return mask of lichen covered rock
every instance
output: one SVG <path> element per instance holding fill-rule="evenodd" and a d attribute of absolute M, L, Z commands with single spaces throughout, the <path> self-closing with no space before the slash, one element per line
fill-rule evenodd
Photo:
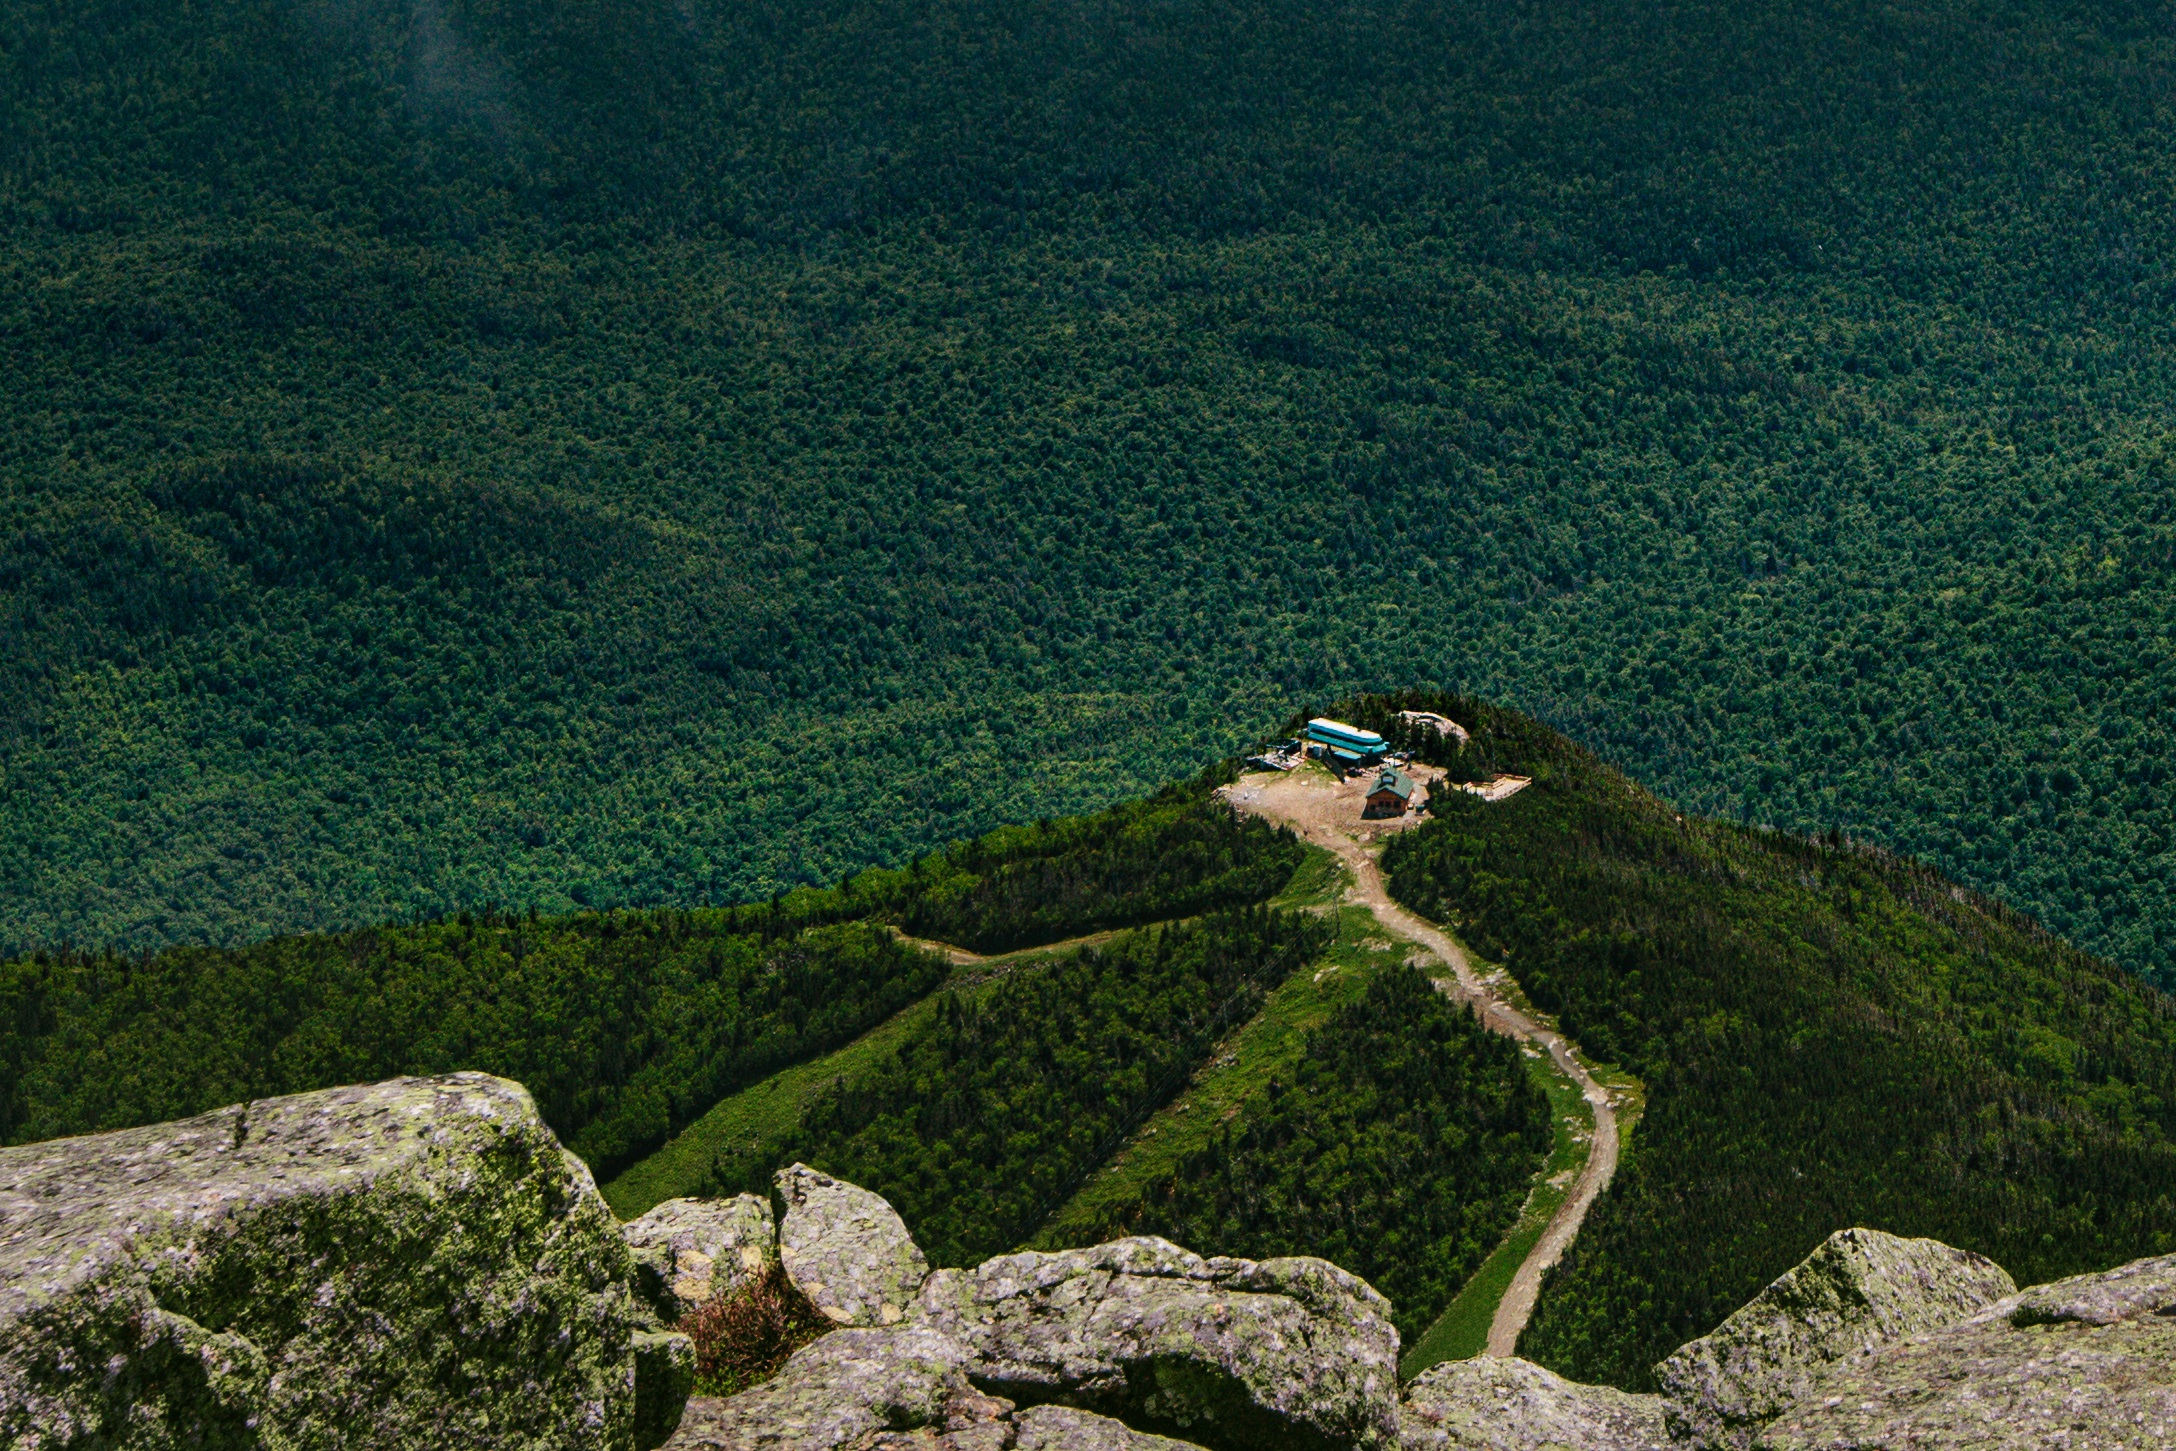
<path fill-rule="evenodd" d="M 1044 1405 L 1018 1410 L 1012 1417 L 1016 1432 L 1015 1451 L 1194 1451 L 1189 1443 L 1134 1430 L 1119 1421 L 1070 1407 Z"/>
<path fill-rule="evenodd" d="M 1017 1400 L 1066 1402 L 1211 1446 L 1250 1451 L 1255 1447 L 1336 1448 L 1395 1446 L 1398 1341 L 1386 1302 L 1365 1282 L 1319 1259 L 1205 1260 L 1160 1239 L 1135 1237 L 1084 1250 L 1004 1255 L 973 1269 L 939 1271 L 925 1284 L 919 1305 L 923 1324 L 954 1336 L 974 1353 L 973 1376 L 985 1388 Z"/>
<path fill-rule="evenodd" d="M 792 1282 L 828 1319 L 845 1326 L 896 1325 L 904 1316 L 930 1272 L 926 1259 L 891 1206 L 880 1196 L 797 1163 L 779 1172 L 775 1181 L 785 1207 L 778 1234 L 779 1259 Z"/>
<path fill-rule="evenodd" d="M 755 1195 L 745 1194 L 725 1199 L 674 1198 L 665 1201 L 624 1226 L 625 1237 L 636 1262 L 639 1287 L 667 1326 L 715 1294 L 729 1294 L 760 1277 L 777 1258 L 776 1232 L 770 1202 Z"/>
<path fill-rule="evenodd" d="M 690 1336 L 673 1330 L 638 1330 L 633 1339 L 636 1385 L 636 1419 L 634 1429 L 634 1447 L 655 1448 L 674 1434 L 696 1381 L 697 1355 Z"/>
<path fill-rule="evenodd" d="M 977 1390 L 967 1375 L 973 1357 L 957 1341 L 919 1325 L 836 1331 L 796 1353 L 771 1381 L 732 1398 L 692 1400 L 668 1451 L 1197 1451 L 1183 1443 L 1135 1431 L 1114 1420 L 1072 1408 L 1041 1406 L 1019 1409 L 1012 1401 Z"/>
<path fill-rule="evenodd" d="M 1744 1451 L 1764 1426 L 1810 1392 L 1816 1380 L 1837 1362 L 1909 1335 L 1956 1323 L 2016 1290 L 2008 1274 L 1984 1257 L 1928 1239 L 1907 1239 L 1864 1228 L 1839 1231 L 1708 1335 L 1685 1345 L 1655 1369 L 1665 1397 L 1665 1414 L 1672 1436 L 1701 1451 Z"/>
<path fill-rule="evenodd" d="M 965 1375 L 970 1353 L 953 1338 L 915 1325 L 888 1329 L 844 1329 L 827 1334 L 794 1354 L 771 1381 L 732 1397 L 692 1399 L 666 1451 L 757 1451 L 829 1451 L 883 1431 L 907 1431 L 945 1423 L 948 1406 L 976 1396 Z"/>
<path fill-rule="evenodd" d="M 2176 1256 L 2169 1255 L 2033 1288 L 1955 1324 L 1890 1344 L 1832 1366 L 1804 1399 L 1772 1423 L 1755 1443 L 1768 1451 L 1850 1451 L 1902 1447 L 1923 1451 L 2039 1451 L 2056 1446 L 2100 1451 L 2176 1445 Z"/>
<path fill-rule="evenodd" d="M 1669 1446 L 1660 1397 L 1571 1382 L 1522 1358 L 1480 1358 L 1436 1365 L 1412 1382 L 1399 1414 L 1402 1451 L 1662 1451 Z"/>
<path fill-rule="evenodd" d="M 0 1443 L 18 1451 L 90 1446 L 222 1448 L 333 1445 L 379 1448 L 619 1448 L 631 1445 L 637 1418 L 633 1337 L 642 1326 L 627 1249 L 585 1166 L 563 1150 L 519 1084 L 466 1072 L 263 1100 L 171 1124 L 0 1150 Z"/>

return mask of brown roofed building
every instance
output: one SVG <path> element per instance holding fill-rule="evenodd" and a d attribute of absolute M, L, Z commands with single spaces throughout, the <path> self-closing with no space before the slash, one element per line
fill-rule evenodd
<path fill-rule="evenodd" d="M 1413 780 L 1394 767 L 1384 766 L 1376 782 L 1367 795 L 1365 816 L 1402 816 L 1409 807 L 1416 787 Z"/>

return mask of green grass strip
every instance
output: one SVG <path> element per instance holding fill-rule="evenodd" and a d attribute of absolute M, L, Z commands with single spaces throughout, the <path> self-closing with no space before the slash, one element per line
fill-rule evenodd
<path fill-rule="evenodd" d="M 1552 1149 L 1514 1226 L 1435 1323 L 1406 1352 L 1400 1363 L 1400 1377 L 1409 1380 L 1442 1361 L 1467 1359 L 1484 1352 L 1496 1310 L 1519 1268 L 1541 1237 L 1585 1165 L 1591 1148 L 1593 1114 L 1574 1080 L 1560 1071 L 1545 1052 L 1524 1055 L 1527 1072 L 1550 1098 L 1554 1131 Z"/>
<path fill-rule="evenodd" d="M 724 1147 L 755 1142 L 789 1133 L 810 1101 L 837 1078 L 854 1078 L 878 1064 L 924 1027 L 936 1009 L 937 993 L 931 993 L 842 1048 L 781 1071 L 715 1104 L 706 1114 L 665 1145 L 601 1188 L 607 1203 L 622 1220 L 633 1219 L 666 1199 L 709 1192 L 712 1167 Z M 991 986 L 1003 972 L 1031 961 L 1075 951 L 1085 943 L 1107 941 L 1118 934 L 1101 933 L 1085 939 L 1001 955 L 955 970 L 945 987 L 975 992 Z"/>
<path fill-rule="evenodd" d="M 1338 905 L 1349 878 L 1332 853 L 1313 847 L 1285 891 L 1271 905 L 1285 909 L 1335 910 L 1340 936 L 1321 958 L 1271 991 L 1261 1011 L 1226 1037 L 1184 1091 L 1133 1134 L 1038 1230 L 1027 1247 L 1053 1249 L 1078 1246 L 1096 1240 L 1110 1210 L 1133 1202 L 1172 1172 L 1191 1153 L 1212 1141 L 1279 1075 L 1292 1076 L 1305 1050 L 1307 1034 L 1345 1004 L 1358 999 L 1377 970 L 1404 959 L 1410 946 L 1390 939 L 1366 908 Z"/>
<path fill-rule="evenodd" d="M 667 1199 L 706 1192 L 714 1162 L 725 1145 L 755 1141 L 790 1130 L 809 1101 L 835 1079 L 856 1074 L 896 1050 L 935 1012 L 935 996 L 917 1001 L 843 1048 L 777 1073 L 717 1103 L 706 1114 L 650 1156 L 637 1163 L 601 1189 L 608 1204 L 623 1221 L 634 1218 Z"/>

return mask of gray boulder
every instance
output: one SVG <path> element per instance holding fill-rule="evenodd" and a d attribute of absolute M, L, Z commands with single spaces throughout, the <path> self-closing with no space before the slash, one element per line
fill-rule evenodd
<path fill-rule="evenodd" d="M 1574 1383 L 1524 1359 L 1483 1357 L 1433 1366 L 1410 1385 L 1399 1415 L 1402 1451 L 1623 1451 L 1662 1451 L 1670 1446 L 1660 1397 Z"/>
<path fill-rule="evenodd" d="M 2029 1289 L 1954 1325 L 1914 1336 L 1832 1366 L 1806 1398 L 1769 1425 L 1756 1444 L 1771 1451 L 1829 1451 L 1833 1448 L 1911 1447 L 1918 1451 L 2040 1451 L 2055 1446 L 2097 1451 L 2176 1445 L 2176 1256 L 2165 1256 Z"/>
<path fill-rule="evenodd" d="M 880 1196 L 797 1163 L 778 1172 L 775 1183 L 786 1207 L 778 1232 L 779 1258 L 790 1280 L 824 1316 L 843 1326 L 896 1325 L 905 1315 L 929 1274 L 928 1262 L 891 1206 Z"/>
<path fill-rule="evenodd" d="M 2016 1290 L 2009 1275 L 1984 1257 L 1928 1239 L 1908 1239 L 1861 1228 L 1839 1231 L 1706 1336 L 1687 1344 L 1655 1368 L 1671 1435 L 1700 1451 L 1744 1451 L 1767 1424 L 1809 1393 L 1817 1379 L 1834 1364 L 1900 1338 L 1958 1322 Z"/>
<path fill-rule="evenodd" d="M 624 1226 L 624 1234 L 636 1262 L 639 1287 L 667 1326 L 715 1294 L 729 1294 L 760 1277 L 777 1258 L 776 1232 L 770 1202 L 745 1193 L 730 1199 L 670 1198 Z"/>
<path fill-rule="evenodd" d="M 696 1381 L 697 1357 L 691 1337 L 673 1330 L 643 1329 L 633 1335 L 636 1399 L 634 1446 L 641 1448 L 657 1447 L 674 1433 Z"/>
<path fill-rule="evenodd" d="M 829 1334 L 795 1354 L 772 1380 L 732 1398 L 693 1400 L 666 1451 L 1197 1451 L 1182 1443 L 1134 1431 L 1119 1422 L 1070 1408 L 1038 1407 L 1018 1411 L 1013 1402 L 978 1391 L 967 1378 L 973 1357 L 957 1341 L 920 1325 L 886 1329 L 843 1329 Z"/>
<path fill-rule="evenodd" d="M 907 1431 L 885 1431 L 851 1444 L 847 1451 L 1200 1451 L 1190 1444 L 1135 1430 L 1119 1421 L 1073 1408 L 1048 1405 L 1015 1410 L 1013 1403 L 991 1396 L 954 1401 L 944 1423 Z"/>
<path fill-rule="evenodd" d="M 1205 1260 L 1159 1238 L 1132 1238 L 1082 1250 L 1004 1255 L 973 1269 L 939 1271 L 924 1286 L 919 1305 L 923 1323 L 956 1337 L 976 1356 L 971 1374 L 982 1387 L 1022 1401 L 1063 1401 L 1215 1447 L 1367 1448 L 1395 1446 L 1398 1339 L 1384 1299 L 1360 1279 L 1319 1259 Z"/>
<path fill-rule="evenodd" d="M 953 1403 L 980 1399 L 966 1380 L 969 1352 L 954 1339 L 916 1325 L 891 1329 L 843 1329 L 825 1335 L 794 1354 L 770 1381 L 733 1397 L 692 1399 L 666 1451 L 757 1451 L 831 1451 L 885 1432 L 944 1425 Z"/>
<path fill-rule="evenodd" d="M 1119 1421 L 1070 1407 L 1043 1405 L 1017 1411 L 1012 1418 L 1016 1429 L 1015 1451 L 1194 1451 L 1190 1444 L 1131 1429 Z"/>
<path fill-rule="evenodd" d="M 377 1448 L 617 1448 L 632 1445 L 637 1422 L 635 1336 L 643 1327 L 626 1247 L 584 1164 L 562 1149 L 519 1084 L 467 1072 L 263 1100 L 170 1124 L 0 1150 L 0 1444 L 21 1451 L 84 1447 L 344 1445 Z"/>

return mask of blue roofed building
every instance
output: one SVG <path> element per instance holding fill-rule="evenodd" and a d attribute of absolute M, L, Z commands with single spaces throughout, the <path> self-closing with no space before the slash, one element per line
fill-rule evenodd
<path fill-rule="evenodd" d="M 1326 718 L 1314 718 L 1306 724 L 1305 739 L 1325 763 L 1341 767 L 1365 766 L 1379 761 L 1388 749 L 1388 741 L 1378 733 Z"/>

